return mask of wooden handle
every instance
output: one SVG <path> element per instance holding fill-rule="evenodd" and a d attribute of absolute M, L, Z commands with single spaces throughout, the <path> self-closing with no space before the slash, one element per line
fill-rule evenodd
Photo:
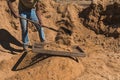
<path fill-rule="evenodd" d="M 54 31 L 58 32 L 60 31 L 53 28 L 41 25 L 39 23 L 26 18 L 19 16 L 19 18 L 29 21 L 35 24 L 38 24 L 39 26 L 47 28 Z"/>

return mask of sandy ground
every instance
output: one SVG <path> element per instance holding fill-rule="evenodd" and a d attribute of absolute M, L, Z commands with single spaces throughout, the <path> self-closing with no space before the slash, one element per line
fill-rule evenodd
<path fill-rule="evenodd" d="M 21 34 L 21 30 L 19 22 L 19 19 L 16 19 L 12 16 L 11 15 L 6 2 L 7 1 L 1 0 L 0 7 L 1 5 L 0 18 L 0 72 L 0 80 L 120 80 L 120 23 L 119 19 L 120 17 L 120 9 L 118 4 L 114 4 L 106 5 L 107 1 L 100 0 L 102 5 L 98 5 L 95 7 L 92 6 L 86 7 L 80 5 L 79 1 L 66 3 L 63 0 L 64 4 L 58 3 L 52 0 L 42 0 L 41 3 L 41 12 L 43 24 L 49 27 L 51 27 L 57 30 L 59 30 L 59 32 L 58 32 L 44 28 L 45 33 L 47 42 L 51 43 L 46 47 L 52 50 L 72 51 L 71 46 L 77 45 L 78 46 L 83 50 L 86 55 L 86 57 L 71 57 L 53 56 L 45 55 L 38 53 L 33 53 L 31 47 L 29 48 L 29 52 L 25 54 L 22 50 Z M 34 44 L 35 43 L 40 43 L 37 32 L 33 25 L 29 22 L 29 31 L 30 45 Z M 17 2 L 14 6 L 16 7 Z M 104 6 L 103 4 L 104 1 Z"/>

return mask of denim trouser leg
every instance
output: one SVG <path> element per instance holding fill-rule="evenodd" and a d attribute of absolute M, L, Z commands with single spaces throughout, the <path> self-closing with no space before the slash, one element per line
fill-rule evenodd
<path fill-rule="evenodd" d="M 35 25 L 38 31 L 40 40 L 41 40 L 41 42 L 45 41 L 45 38 L 44 29 L 40 26 L 36 24 Z"/>
<path fill-rule="evenodd" d="M 21 26 L 22 32 L 22 36 L 23 46 L 25 47 L 28 43 L 29 42 L 28 31 L 27 21 L 23 19 L 20 19 Z M 21 12 L 20 11 L 20 16 L 24 18 L 30 19 L 36 22 L 38 22 L 38 19 L 36 14 L 35 9 L 30 9 L 32 10 Z M 35 26 L 38 31 L 40 40 L 43 42 L 45 39 L 44 31 L 42 27 L 37 24 L 35 24 Z"/>
<path fill-rule="evenodd" d="M 24 45 L 28 44 L 29 40 L 28 36 L 28 32 L 27 21 L 23 19 L 20 19 L 21 26 L 22 32 L 22 39 L 23 45 Z M 28 16 L 26 14 L 22 13 L 21 12 L 20 16 L 26 18 Z"/>
<path fill-rule="evenodd" d="M 39 25 L 38 24 L 34 24 L 37 30 L 38 30 L 40 41 L 43 41 L 41 42 L 45 41 L 45 36 L 43 28 Z M 32 8 L 31 13 L 31 18 L 30 16 L 31 20 L 32 20 L 36 22 L 38 22 L 38 19 L 34 8 L 33 10 Z"/>

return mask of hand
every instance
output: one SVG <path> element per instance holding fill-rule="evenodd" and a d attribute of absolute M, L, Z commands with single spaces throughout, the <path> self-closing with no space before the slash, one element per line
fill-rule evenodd
<path fill-rule="evenodd" d="M 46 26 L 42 24 L 41 27 L 46 27 Z"/>
<path fill-rule="evenodd" d="M 41 21 L 40 20 L 39 23 L 42 27 L 43 25 Z"/>
<path fill-rule="evenodd" d="M 19 18 L 19 14 L 14 12 L 13 15 L 15 18 Z"/>

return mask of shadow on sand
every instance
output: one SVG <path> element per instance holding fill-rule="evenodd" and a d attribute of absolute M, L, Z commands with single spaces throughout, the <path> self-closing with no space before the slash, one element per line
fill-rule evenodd
<path fill-rule="evenodd" d="M 70 56 L 59 56 L 44 54 L 40 53 L 34 54 L 30 55 L 32 54 L 29 54 L 29 50 L 28 52 L 24 52 L 20 58 L 18 60 L 11 70 L 14 71 L 24 70 L 25 69 L 30 67 L 39 62 L 43 62 L 42 61 L 51 57 L 62 57 L 69 58 L 75 61 L 75 62 L 79 62 L 78 58 Z"/>
<path fill-rule="evenodd" d="M 12 53 L 10 54 L 15 54 L 15 52 L 22 52 L 24 50 L 18 49 L 13 48 L 10 44 L 13 44 L 17 46 L 22 47 L 22 43 L 21 43 L 14 37 L 6 30 L 4 29 L 0 29 L 0 45 L 5 49 L 10 51 Z M 0 51 L 5 52 L 3 50 Z"/>

